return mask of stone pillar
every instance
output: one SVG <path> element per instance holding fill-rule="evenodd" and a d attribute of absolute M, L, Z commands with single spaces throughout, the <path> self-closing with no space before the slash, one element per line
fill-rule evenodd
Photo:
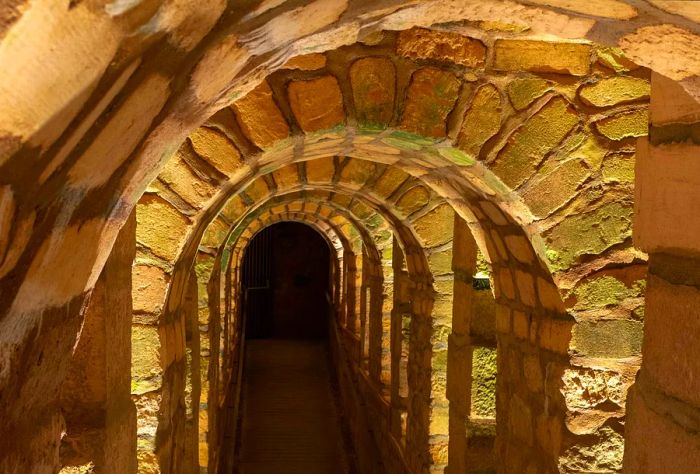
<path fill-rule="evenodd" d="M 466 458 L 467 448 L 467 421 L 470 414 L 472 353 L 470 339 L 473 293 L 472 281 L 476 266 L 477 246 L 464 220 L 455 215 L 452 268 L 454 272 L 454 296 L 452 329 L 448 342 L 447 371 L 447 396 L 449 403 L 449 438 L 448 465 L 446 472 L 455 474 L 469 472 Z"/>
<path fill-rule="evenodd" d="M 133 213 L 118 235 L 111 253 L 93 290 L 84 315 L 84 322 L 71 361 L 69 371 L 61 390 L 61 403 L 66 425 L 66 433 L 62 440 L 60 456 L 62 466 L 77 466 L 93 463 L 95 473 L 136 473 L 136 411 L 130 395 L 132 288 L 132 265 L 135 255 L 135 235 L 136 221 Z"/>
<path fill-rule="evenodd" d="M 700 463 L 700 142 L 700 105 L 685 93 L 679 85 L 657 74 L 652 74 L 651 123 L 649 139 L 639 139 L 636 168 L 635 217 L 634 237 L 636 246 L 649 253 L 649 273 L 647 285 L 644 336 L 642 348 L 642 367 L 628 396 L 623 471 L 631 474 L 696 472 Z"/>

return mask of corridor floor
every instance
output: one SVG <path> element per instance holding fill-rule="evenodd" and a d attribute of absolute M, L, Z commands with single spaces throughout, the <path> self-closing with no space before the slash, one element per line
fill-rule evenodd
<path fill-rule="evenodd" d="M 341 425 L 331 389 L 327 352 L 323 340 L 293 340 L 255 339 L 247 341 L 243 391 L 243 414 L 240 439 L 238 473 L 243 474 L 342 474 L 350 472 L 341 432 Z"/>

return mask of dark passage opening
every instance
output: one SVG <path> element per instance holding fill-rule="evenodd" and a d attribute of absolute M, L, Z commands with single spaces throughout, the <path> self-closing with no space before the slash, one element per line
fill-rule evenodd
<path fill-rule="evenodd" d="M 311 339 L 325 337 L 327 332 L 330 253 L 328 244 L 314 229 L 301 223 L 284 222 L 266 228 L 255 236 L 247 249 L 242 270 L 242 287 L 246 317 L 246 339 L 270 338 L 281 339 Z"/>
<path fill-rule="evenodd" d="M 286 222 L 273 225 L 258 233 L 249 244 L 243 262 L 241 278 L 241 294 L 245 316 L 245 351 L 235 452 L 233 474 L 352 474 L 356 472 L 345 423 L 340 409 L 336 383 L 328 346 L 329 293 L 331 274 L 330 246 L 315 230 L 303 224 Z"/>

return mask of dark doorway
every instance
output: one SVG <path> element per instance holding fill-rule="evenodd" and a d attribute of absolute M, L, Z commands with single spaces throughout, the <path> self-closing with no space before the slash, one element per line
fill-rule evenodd
<path fill-rule="evenodd" d="M 242 270 L 242 291 L 246 316 L 246 338 L 309 339 L 326 337 L 327 331 L 330 255 L 328 243 L 313 229 L 303 223 L 283 222 L 266 228 L 255 236 L 249 245 L 244 258 Z"/>

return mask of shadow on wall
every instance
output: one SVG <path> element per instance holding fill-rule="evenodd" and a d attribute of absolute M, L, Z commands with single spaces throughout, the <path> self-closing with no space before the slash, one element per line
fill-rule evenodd
<path fill-rule="evenodd" d="M 329 290 L 330 252 L 327 244 L 319 234 L 310 227 L 299 223 L 283 222 L 266 228 L 255 237 L 247 250 L 243 265 L 242 292 L 246 317 L 246 338 L 257 338 L 308 339 L 325 337 L 327 333 L 328 302 L 326 296 Z"/>

